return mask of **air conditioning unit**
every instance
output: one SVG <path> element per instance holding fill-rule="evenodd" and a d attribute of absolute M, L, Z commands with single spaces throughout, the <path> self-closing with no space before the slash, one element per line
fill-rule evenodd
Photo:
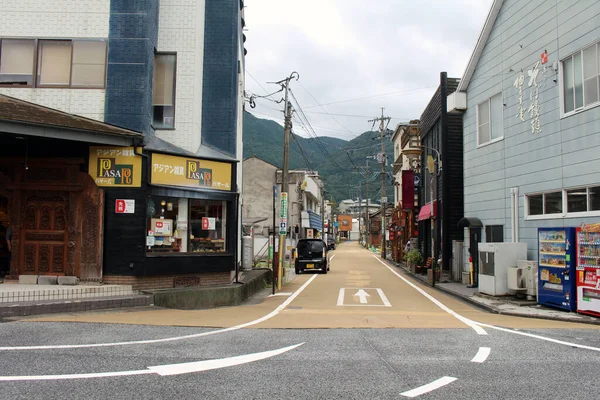
<path fill-rule="evenodd" d="M 522 272 L 521 275 L 527 289 L 526 294 L 529 296 L 533 297 L 533 296 L 537 297 L 537 289 L 538 281 L 537 277 L 538 269 L 538 261 L 522 260 L 517 260 L 517 268 L 523 271 Z"/>

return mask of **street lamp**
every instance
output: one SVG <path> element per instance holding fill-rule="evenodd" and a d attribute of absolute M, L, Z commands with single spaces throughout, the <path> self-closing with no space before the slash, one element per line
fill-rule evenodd
<path fill-rule="evenodd" d="M 431 207 L 430 211 L 431 219 L 431 229 L 432 235 L 431 243 L 432 259 L 436 267 L 437 263 L 435 248 L 435 242 L 437 232 L 435 230 L 435 221 L 433 213 L 433 209 L 436 199 L 435 189 L 437 185 L 437 177 L 441 174 L 442 166 L 442 161 L 440 152 L 436 149 L 422 145 L 418 145 L 419 148 L 430 150 L 435 152 L 437 160 L 434 160 L 433 155 L 428 155 L 427 166 L 428 171 L 432 175 L 431 182 Z M 432 268 L 432 286 L 435 286 L 435 278 L 436 272 L 435 268 Z"/>

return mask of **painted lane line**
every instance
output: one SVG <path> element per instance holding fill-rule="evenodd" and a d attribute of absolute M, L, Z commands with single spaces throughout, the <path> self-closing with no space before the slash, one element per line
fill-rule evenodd
<path fill-rule="evenodd" d="M 167 376 L 199 372 L 223 368 L 240 365 L 273 357 L 284 353 L 294 349 L 304 344 L 304 343 L 286 347 L 270 351 L 263 352 L 231 357 L 227 358 L 175 364 L 156 366 L 152 366 L 145 370 L 120 371 L 96 373 L 53 375 L 10 376 L 0 376 L 0 381 L 23 381 L 46 380 L 60 380 L 81 379 L 102 378 L 153 374 L 157 374 L 163 376 Z"/>
<path fill-rule="evenodd" d="M 472 358 L 471 362 L 482 363 L 487 359 L 490 354 L 491 350 L 491 348 L 487 347 L 480 347 L 477 353 L 473 359 Z"/>
<path fill-rule="evenodd" d="M 379 288 L 376 289 L 380 296 L 382 300 L 382 301 L 386 307 L 390 307 L 392 306 L 391 304 L 383 292 L 383 290 Z"/>
<path fill-rule="evenodd" d="M 341 288 L 339 292 L 338 298 L 337 301 L 337 306 L 342 306 L 345 304 L 343 304 L 345 293 L 345 288 Z"/>
<path fill-rule="evenodd" d="M 476 331 L 477 334 L 482 335 L 487 335 L 487 332 L 480 326 L 475 322 L 471 320 L 460 315 L 449 308 L 429 294 L 402 276 L 385 263 L 379 260 L 378 256 L 373 255 L 374 258 L 387 268 L 393 273 L 407 284 L 416 290 L 439 307 L 465 324 L 469 326 Z"/>
<path fill-rule="evenodd" d="M 275 297 L 280 296 L 284 297 L 285 296 L 289 296 L 293 294 L 292 292 L 279 292 L 281 293 L 272 294 L 267 297 Z"/>
<path fill-rule="evenodd" d="M 495 326 L 483 323 L 476 323 L 485 327 L 523 336 L 529 337 L 546 341 L 558 344 L 589 350 L 600 352 L 600 348 L 569 342 L 563 341 L 542 336 L 538 335 L 510 329 Z"/>
<path fill-rule="evenodd" d="M 134 345 L 147 344 L 162 343 L 197 338 L 217 334 L 238 330 L 264 322 L 277 315 L 291 303 L 318 275 L 313 275 L 302 286 L 272 312 L 262 317 L 252 321 L 231 327 L 195 334 L 158 339 L 107 343 L 82 344 L 74 345 L 54 345 L 30 346 L 0 347 L 0 351 L 31 350 L 35 350 L 89 348 Z"/>
<path fill-rule="evenodd" d="M 457 380 L 457 378 L 445 376 L 430 383 L 414 389 L 401 393 L 402 396 L 413 398 L 432 391 L 440 388 Z"/>

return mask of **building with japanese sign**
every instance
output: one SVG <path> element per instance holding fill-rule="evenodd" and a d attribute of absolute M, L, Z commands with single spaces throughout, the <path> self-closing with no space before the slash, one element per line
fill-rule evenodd
<path fill-rule="evenodd" d="M 551 2 L 540 0 L 495 0 L 456 93 L 449 97 L 448 108 L 451 112 L 463 111 L 464 177 L 464 218 L 460 225 L 464 227 L 465 261 L 471 257 L 477 263 L 477 242 L 525 242 L 528 246 L 528 260 L 538 260 L 538 227 L 575 227 L 600 220 L 600 34 L 598 24 L 600 1 Z"/>
<path fill-rule="evenodd" d="M 242 177 L 242 129 L 245 63 L 244 6 L 241 0 L 208 1 L 204 0 L 152 0 L 137 2 L 126 0 L 80 0 L 75 9 L 70 2 L 7 0 L 0 7 L 0 94 L 55 109 L 54 122 L 68 127 L 56 138 L 77 142 L 56 150 L 54 144 L 45 149 L 53 155 L 53 161 L 35 181 L 38 188 L 48 188 L 59 176 L 55 165 L 59 154 L 70 159 L 72 171 L 63 180 L 84 172 L 85 180 L 100 197 L 101 217 L 92 218 L 98 245 L 95 279 L 106 283 L 131 284 L 135 289 L 173 287 L 180 276 L 192 276 L 200 285 L 229 283 L 241 257 L 239 196 Z M 13 137 L 2 150 L 31 161 L 33 144 Z M 76 269 L 54 271 L 88 280 L 86 255 L 82 252 L 72 259 L 79 265 Z M 58 247 L 40 247 L 29 252 L 41 260 L 60 260 Z M 18 274 L 46 273 L 36 263 L 34 267 L 20 268 Z M 10 167 L 21 173 L 22 160 Z M 33 123 L 40 118 L 33 114 L 28 117 Z M 19 180 L 17 172 L 9 171 L 12 177 Z M 74 199 L 68 196 L 72 209 Z"/>

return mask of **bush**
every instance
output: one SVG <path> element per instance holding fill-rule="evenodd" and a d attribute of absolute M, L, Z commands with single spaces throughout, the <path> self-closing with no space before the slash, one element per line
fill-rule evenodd
<path fill-rule="evenodd" d="M 415 265 L 419 265 L 423 263 L 423 259 L 419 250 L 415 249 L 409 251 L 406 255 L 406 261 L 407 261 Z"/>

